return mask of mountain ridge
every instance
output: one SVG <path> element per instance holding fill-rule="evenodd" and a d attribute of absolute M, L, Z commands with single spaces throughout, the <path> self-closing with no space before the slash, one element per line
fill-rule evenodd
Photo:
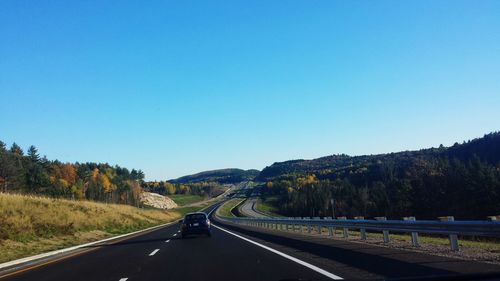
<path fill-rule="evenodd" d="M 206 182 L 231 183 L 241 182 L 247 180 L 253 180 L 261 171 L 254 169 L 250 169 L 246 170 L 237 168 L 224 168 L 222 169 L 217 169 L 204 171 L 193 174 L 187 175 L 174 179 L 167 180 L 172 183 L 193 183 L 205 181 Z"/>
<path fill-rule="evenodd" d="M 324 172 L 327 170 L 338 170 L 354 166 L 367 165 L 374 162 L 383 161 L 390 159 L 408 160 L 422 158 L 442 157 L 449 158 L 457 158 L 463 161 L 469 160 L 474 154 L 482 160 L 494 165 L 500 161 L 500 132 L 492 132 L 481 137 L 470 140 L 461 144 L 457 143 L 448 147 L 440 146 L 437 148 L 428 148 L 417 150 L 411 150 L 378 154 L 351 156 L 344 154 L 336 154 L 308 160 L 302 159 L 296 159 L 279 162 L 275 162 L 271 165 L 264 168 L 255 179 L 264 181 L 288 174 L 292 174 L 297 173 L 302 174 Z"/>

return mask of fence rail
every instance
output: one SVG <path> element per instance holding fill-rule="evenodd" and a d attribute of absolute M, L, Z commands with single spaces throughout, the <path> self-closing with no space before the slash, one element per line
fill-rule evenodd
<path fill-rule="evenodd" d="M 258 218 L 235 218 L 222 218 L 235 223 L 272 229 L 290 231 L 298 231 L 303 232 L 303 227 L 307 227 L 307 232 L 311 233 L 313 229 L 322 235 L 322 229 L 326 227 L 329 231 L 329 236 L 333 236 L 336 228 L 342 228 L 344 238 L 348 238 L 349 230 L 359 230 L 361 235 L 361 240 L 366 240 L 366 230 L 375 231 L 379 231 L 383 233 L 384 242 L 390 242 L 389 232 L 410 233 L 411 237 L 412 245 L 418 247 L 419 244 L 418 233 L 447 235 L 449 238 L 451 251 L 459 251 L 458 240 L 458 236 L 480 236 L 500 238 L 500 221 L 496 221 L 496 217 L 492 217 L 487 221 L 455 221 L 453 217 L 440 217 L 439 220 L 422 220 L 418 221 L 413 217 L 407 217 L 402 220 L 388 220 L 384 217 L 378 217 L 373 220 L 368 220 L 358 216 L 354 219 L 349 219 L 342 217 L 336 219 L 326 218 L 284 218 L 280 217 Z"/>

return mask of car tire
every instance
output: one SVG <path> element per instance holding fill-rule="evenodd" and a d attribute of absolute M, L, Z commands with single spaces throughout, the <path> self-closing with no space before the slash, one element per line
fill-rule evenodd
<path fill-rule="evenodd" d="M 206 235 L 209 237 L 211 237 L 211 232 L 209 230 Z"/>

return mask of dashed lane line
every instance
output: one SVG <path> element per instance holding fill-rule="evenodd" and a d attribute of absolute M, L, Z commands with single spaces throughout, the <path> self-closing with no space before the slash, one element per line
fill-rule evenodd
<path fill-rule="evenodd" d="M 156 254 L 159 250 L 160 249 L 155 249 L 154 251 L 149 254 L 149 256 L 152 256 Z"/>

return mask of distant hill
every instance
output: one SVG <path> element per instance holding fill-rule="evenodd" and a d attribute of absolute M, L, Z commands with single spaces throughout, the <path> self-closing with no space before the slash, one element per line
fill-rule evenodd
<path fill-rule="evenodd" d="M 500 132 L 495 132 L 473 140 L 460 144 L 456 143 L 450 147 L 444 147 L 425 149 L 417 151 L 408 151 L 375 155 L 349 156 L 344 154 L 327 156 L 311 160 L 293 160 L 282 162 L 277 162 L 263 169 L 256 179 L 263 181 L 270 180 L 281 176 L 297 174 L 315 174 L 320 177 L 326 177 L 330 174 L 340 173 L 344 170 L 355 170 L 361 168 L 389 162 L 395 164 L 395 166 L 408 166 L 410 163 L 418 166 L 418 162 L 439 158 L 446 158 L 451 159 L 456 158 L 462 161 L 467 161 L 476 156 L 482 161 L 495 165 L 500 162 Z"/>
<path fill-rule="evenodd" d="M 222 169 L 206 171 L 198 173 L 191 175 L 184 176 L 173 180 L 169 180 L 169 182 L 174 183 L 180 183 L 184 184 L 188 183 L 207 182 L 217 182 L 223 184 L 237 183 L 244 181 L 252 180 L 258 175 L 260 171 L 252 169 L 248 170 L 230 168 L 228 169 Z"/>
<path fill-rule="evenodd" d="M 266 183 L 263 193 L 279 197 L 276 206 L 280 213 L 289 216 L 318 216 L 332 214 L 331 198 L 335 200 L 335 211 L 337 215 L 348 216 L 386 216 L 396 218 L 407 216 L 416 216 L 420 219 L 434 219 L 439 216 L 450 215 L 466 219 L 482 219 L 500 213 L 500 137 L 500 132 L 494 132 L 479 138 L 448 147 L 443 146 L 415 151 L 360 156 L 334 155 L 311 160 L 296 160 L 277 163 L 263 169 L 256 179 Z"/>

